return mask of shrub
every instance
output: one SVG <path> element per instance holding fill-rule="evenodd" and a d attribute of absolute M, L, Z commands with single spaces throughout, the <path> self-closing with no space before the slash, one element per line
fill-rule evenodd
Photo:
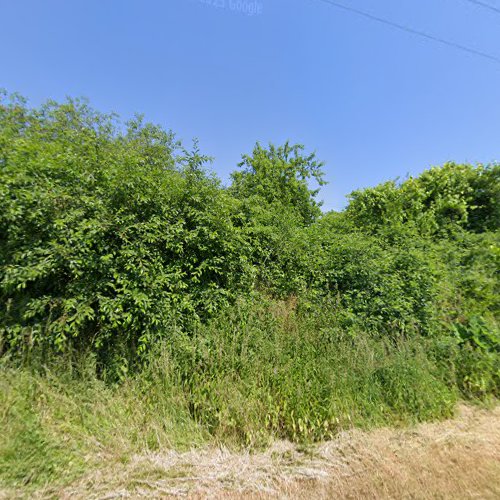
<path fill-rule="evenodd" d="M 50 103 L 33 112 L 14 100 L 0 107 L 1 152 L 0 215 L 1 296 L 0 323 L 4 350 L 23 350 L 38 344 L 61 351 L 70 347 L 98 352 L 100 362 L 125 369 L 174 326 L 206 317 L 251 284 L 251 270 L 247 263 L 247 245 L 231 222 L 233 200 L 220 188 L 217 180 L 204 173 L 200 165 L 205 159 L 195 150 L 191 153 L 181 151 L 172 134 L 137 120 L 128 123 L 125 132 L 121 132 L 111 118 L 96 113 L 77 100 L 61 105 Z"/>

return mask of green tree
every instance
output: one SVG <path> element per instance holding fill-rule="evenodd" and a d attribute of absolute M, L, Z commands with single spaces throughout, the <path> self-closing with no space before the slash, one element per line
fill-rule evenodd
<path fill-rule="evenodd" d="M 409 179 L 401 183 L 391 181 L 372 188 L 355 191 L 351 194 L 347 213 L 358 226 L 370 231 L 378 232 L 403 225 L 413 227 L 422 235 L 448 234 L 459 228 L 478 232 L 497 230 L 500 226 L 500 165 L 476 166 L 464 164 L 447 163 L 441 167 L 436 167 L 423 172 L 419 177 Z"/>
<path fill-rule="evenodd" d="M 97 352 L 103 365 L 117 363 L 122 367 L 134 362 L 158 339 L 170 333 L 175 327 L 206 318 L 248 285 L 246 244 L 232 223 L 233 199 L 222 189 L 218 180 L 205 174 L 201 166 L 205 159 L 196 148 L 190 152 L 181 149 L 173 134 L 138 119 L 130 121 L 123 131 L 114 118 L 96 113 L 84 102 L 49 103 L 33 111 L 17 100 L 3 99 L 0 109 L 0 302 L 0 348 L 22 351 L 38 344 L 59 352 L 70 347 Z"/>
<path fill-rule="evenodd" d="M 324 164 L 316 160 L 315 152 L 304 156 L 304 146 L 298 144 L 292 145 L 287 141 L 282 147 L 271 144 L 266 148 L 257 143 L 251 155 L 244 155 L 239 166 L 242 170 L 231 173 L 232 183 L 230 190 L 237 198 L 244 199 L 253 198 L 253 203 L 260 204 L 277 205 L 279 210 L 284 208 L 291 208 L 299 217 L 303 224 L 311 224 L 321 213 L 321 203 L 315 200 L 320 188 L 311 189 L 308 181 L 313 180 L 320 186 L 325 184 L 322 168 Z"/>

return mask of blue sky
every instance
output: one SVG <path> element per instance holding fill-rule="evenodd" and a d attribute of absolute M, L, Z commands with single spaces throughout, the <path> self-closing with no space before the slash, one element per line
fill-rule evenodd
<path fill-rule="evenodd" d="M 198 136 L 202 151 L 215 157 L 213 168 L 225 181 L 243 153 L 250 152 L 255 141 L 280 143 L 287 139 L 304 144 L 326 162 L 327 185 L 322 191 L 326 209 L 340 209 L 345 203 L 345 195 L 354 189 L 419 172 L 428 167 L 448 161 L 487 162 L 500 160 L 500 64 L 419 38 L 332 7 L 318 0 L 256 0 L 261 11 L 252 17 L 237 9 L 252 0 L 35 0 L 0 0 L 0 87 L 24 94 L 35 106 L 47 98 L 62 99 L 66 96 L 87 96 L 100 111 L 115 111 L 125 118 L 139 111 L 148 119 L 173 130 L 185 141 Z M 344 4 L 500 57 L 500 15 L 463 0 L 338 0 Z M 484 0 L 499 8 L 500 0 Z"/>

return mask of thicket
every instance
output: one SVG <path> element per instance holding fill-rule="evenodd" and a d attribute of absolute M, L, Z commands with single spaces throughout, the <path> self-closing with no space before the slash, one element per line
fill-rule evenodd
<path fill-rule="evenodd" d="M 323 213 L 317 195 L 323 181 L 322 163 L 300 145 L 256 146 L 251 154 L 244 155 L 227 188 L 207 169 L 211 159 L 200 153 L 196 142 L 187 150 L 172 134 L 137 117 L 123 125 L 115 116 L 96 113 L 84 101 L 49 102 L 34 110 L 20 97 L 3 94 L 0 103 L 0 348 L 2 376 L 2 424 L 6 438 L 0 446 L 0 467 L 11 482 L 46 478 L 93 447 L 95 441 L 131 451 L 181 445 L 213 438 L 256 446 L 275 436 L 305 441 L 331 437 L 341 428 L 416 421 L 451 415 L 457 398 L 497 398 L 500 390 L 500 236 L 500 166 L 445 165 L 409 179 L 353 192 L 344 211 Z M 29 456 L 16 456 L 21 447 Z"/>

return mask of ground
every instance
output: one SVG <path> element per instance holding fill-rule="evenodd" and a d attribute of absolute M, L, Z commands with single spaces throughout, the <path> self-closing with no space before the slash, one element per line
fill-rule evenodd
<path fill-rule="evenodd" d="M 500 498 L 500 406 L 490 410 L 462 405 L 455 419 L 443 422 L 419 425 L 409 429 L 382 429 L 366 432 L 355 430 L 341 434 L 334 440 L 318 445 L 305 448 L 286 442 L 278 442 L 264 452 L 252 453 L 232 452 L 224 448 L 197 450 L 183 453 L 168 451 L 161 453 L 135 456 L 127 463 L 116 462 L 99 470 L 93 470 L 76 482 L 63 488 L 46 487 L 28 496 L 34 498 L 89 499 L 135 498 L 166 498 L 178 496 L 193 498 L 333 498 Z M 27 496 L 21 491 L 0 491 L 0 498 L 23 498 Z M 109 457 L 103 456 L 103 463 L 109 464 Z"/>

